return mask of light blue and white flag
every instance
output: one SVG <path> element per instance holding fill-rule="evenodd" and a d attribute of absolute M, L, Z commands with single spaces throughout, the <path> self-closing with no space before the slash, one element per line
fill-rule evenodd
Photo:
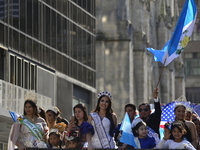
<path fill-rule="evenodd" d="M 190 39 L 191 34 L 192 36 L 193 29 L 196 19 L 196 17 L 197 13 L 195 4 L 193 0 L 185 0 L 185 2 L 180 15 L 177 23 L 171 38 L 164 46 L 161 50 L 156 50 L 152 48 L 147 48 L 147 50 L 151 52 L 154 56 L 154 60 L 156 61 L 160 61 L 164 66 L 166 66 L 174 59 L 180 55 L 180 54 L 184 49 L 187 45 Z"/>
<path fill-rule="evenodd" d="M 127 112 L 126 113 L 122 122 L 120 129 L 122 132 L 122 134 L 120 138 L 120 142 L 130 145 L 136 148 L 137 148 L 136 143 L 135 145 L 134 137 L 132 131 L 130 120 L 130 119 Z"/>
<path fill-rule="evenodd" d="M 9 110 L 10 115 L 14 122 L 16 122 L 17 118 L 20 116 L 22 116 L 14 112 L 10 111 Z"/>

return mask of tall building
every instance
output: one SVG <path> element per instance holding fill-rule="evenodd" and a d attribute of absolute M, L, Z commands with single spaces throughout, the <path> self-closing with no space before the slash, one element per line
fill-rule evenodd
<path fill-rule="evenodd" d="M 183 53 L 184 63 L 185 72 L 186 78 L 185 77 L 186 83 L 186 96 L 187 100 L 193 103 L 199 104 L 200 102 L 200 79 L 199 81 L 200 75 L 200 43 L 199 45 L 200 39 L 200 1 L 198 0 L 194 0 L 197 10 L 197 15 L 196 22 L 194 28 L 193 33 L 191 37 L 190 41 L 185 49 Z M 179 0 L 179 9 L 181 10 L 183 3 L 181 0 Z"/>
<path fill-rule="evenodd" d="M 18 113 L 23 113 L 24 96 L 28 90 L 33 90 L 38 96 L 38 102 L 40 106 L 46 108 L 50 105 L 58 106 L 63 116 L 67 118 L 72 115 L 72 106 L 80 102 L 84 103 L 89 111 L 96 92 L 96 71 L 95 60 L 96 56 L 95 47 L 95 0 L 21 0 L 15 0 L 11 1 L 5 0 L 0 0 L 0 58 L 0 124 L 2 128 L 0 130 L 0 149 L 5 149 L 10 127 L 13 122 L 10 118 L 7 108 Z"/>
<path fill-rule="evenodd" d="M 159 74 L 163 67 L 160 62 L 155 62 L 153 59 L 153 55 L 146 50 L 147 47 L 151 47 L 158 50 L 162 48 L 167 41 L 171 38 L 179 13 L 177 0 L 117 0 L 96 0 L 96 20 L 97 18 L 96 27 L 96 61 L 97 93 L 103 89 L 109 90 L 113 95 L 113 106 L 120 122 L 124 114 L 124 106 L 128 103 L 133 103 L 137 106 L 143 102 L 153 103 L 153 98 L 152 93 L 159 80 Z M 159 96 L 161 100 L 161 103 L 166 103 L 174 100 L 185 94 L 185 77 L 181 60 L 181 56 L 168 65 L 168 66 L 164 68 L 158 88 L 159 88 Z"/>

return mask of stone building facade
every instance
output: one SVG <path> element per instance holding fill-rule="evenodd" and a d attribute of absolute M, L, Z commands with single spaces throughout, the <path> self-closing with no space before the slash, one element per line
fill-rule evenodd
<path fill-rule="evenodd" d="M 200 0 L 194 0 L 197 10 L 197 15 L 196 22 L 194 28 L 193 33 L 191 37 L 190 41 L 184 51 L 183 55 L 184 69 L 186 77 L 185 76 L 186 85 L 185 89 L 186 93 L 186 96 L 187 100 L 193 103 L 198 104 L 200 103 L 200 79 L 199 81 L 200 75 L 200 33 Z M 178 1 L 179 10 L 181 10 L 182 6 L 183 6 L 183 1 L 179 0 Z"/>
<path fill-rule="evenodd" d="M 163 67 L 161 63 L 153 61 L 153 55 L 146 50 L 147 47 L 152 47 L 156 49 L 161 49 L 164 45 L 171 37 L 175 25 L 179 14 L 177 0 L 111 0 L 107 1 L 103 0 L 96 0 L 96 73 L 97 82 L 96 80 L 97 93 L 105 89 L 111 92 L 114 98 L 113 103 L 113 107 L 119 119 L 122 119 L 125 104 L 129 103 L 133 103 L 137 106 L 143 102 L 153 103 L 152 91 L 156 86 L 159 79 L 159 74 Z M 180 57 L 166 67 L 164 68 L 158 88 L 159 88 L 159 96 L 161 100 L 161 103 L 166 103 L 176 99 L 182 95 L 185 95 L 185 77 L 182 62 Z"/>

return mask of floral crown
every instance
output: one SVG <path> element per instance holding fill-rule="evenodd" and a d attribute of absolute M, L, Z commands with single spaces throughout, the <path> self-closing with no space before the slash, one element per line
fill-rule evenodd
<path fill-rule="evenodd" d="M 70 141 L 75 139 L 79 137 L 80 135 L 79 136 L 79 131 L 72 131 L 74 132 L 69 132 L 65 137 L 67 141 Z"/>
<path fill-rule="evenodd" d="M 100 92 L 98 95 L 98 100 L 101 96 L 105 96 L 103 95 L 108 96 L 112 101 L 112 97 L 111 93 L 110 93 L 107 91 L 102 91 L 104 92 Z"/>
<path fill-rule="evenodd" d="M 34 102 L 36 105 L 37 103 L 37 94 L 32 90 L 29 91 L 29 93 L 28 91 L 24 97 L 25 102 L 26 100 L 30 100 Z"/>

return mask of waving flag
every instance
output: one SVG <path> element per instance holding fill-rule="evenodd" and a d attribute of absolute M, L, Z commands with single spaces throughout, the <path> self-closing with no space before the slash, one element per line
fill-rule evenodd
<path fill-rule="evenodd" d="M 171 39 L 167 42 L 161 50 L 156 50 L 152 48 L 147 48 L 147 50 L 151 52 L 154 56 L 154 60 L 157 61 L 159 61 L 166 66 L 174 59 L 180 55 L 180 54 L 184 49 L 187 45 L 190 39 L 190 37 L 192 34 L 193 29 L 196 19 L 196 15 L 197 13 L 195 4 L 193 0 L 185 0 L 185 2 L 180 15 L 173 34 L 172 35 Z"/>
<path fill-rule="evenodd" d="M 10 111 L 9 112 L 10 113 L 12 120 L 13 118 L 13 120 L 15 123 L 17 119 L 20 115 L 14 112 Z"/>
<path fill-rule="evenodd" d="M 196 115 L 197 114 L 200 118 L 200 104 L 198 105 L 196 105 L 193 109 L 193 113 L 194 111 Z"/>
<path fill-rule="evenodd" d="M 134 141 L 134 137 L 132 131 L 130 120 L 129 115 L 128 117 L 127 111 L 122 122 L 120 129 L 122 132 L 122 134 L 120 138 L 120 142 L 130 145 L 136 148 L 137 148 L 137 147 Z"/>

